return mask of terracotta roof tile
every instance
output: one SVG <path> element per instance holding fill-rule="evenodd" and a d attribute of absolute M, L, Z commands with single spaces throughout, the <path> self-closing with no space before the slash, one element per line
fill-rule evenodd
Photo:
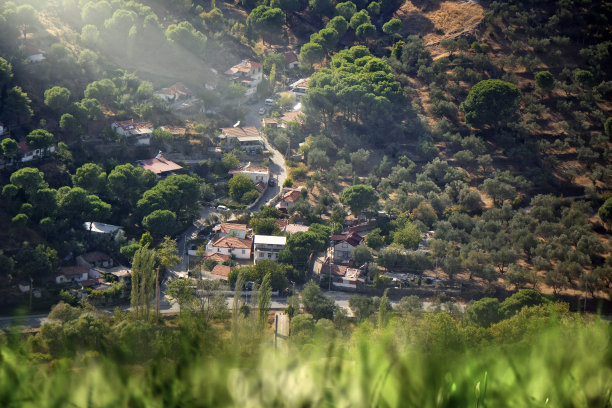
<path fill-rule="evenodd" d="M 146 170 L 150 170 L 156 174 L 162 174 L 164 173 L 182 169 L 182 166 L 179 165 L 170 160 L 167 159 L 161 156 L 150 159 L 138 161 L 138 165 Z"/>
<path fill-rule="evenodd" d="M 236 237 L 227 236 L 219 238 L 210 245 L 214 247 L 229 248 L 235 248 L 250 249 L 252 246 L 252 239 L 243 239 Z"/>
<path fill-rule="evenodd" d="M 218 264 L 213 269 L 210 273 L 213 275 L 219 276 L 219 277 L 227 279 L 229 274 L 232 270 L 230 266 Z"/>

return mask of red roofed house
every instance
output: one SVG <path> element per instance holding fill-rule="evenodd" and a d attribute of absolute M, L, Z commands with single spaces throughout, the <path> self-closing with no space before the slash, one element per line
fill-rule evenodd
<path fill-rule="evenodd" d="M 253 95 L 256 91 L 257 85 L 263 80 L 263 67 L 261 63 L 248 60 L 243 60 L 238 64 L 228 69 L 225 73 L 235 83 L 239 83 L 247 87 L 246 95 L 248 96 Z"/>
<path fill-rule="evenodd" d="M 60 272 L 55 279 L 57 284 L 74 283 L 88 280 L 88 267 L 84 266 L 71 266 L 60 268 Z"/>
<path fill-rule="evenodd" d="M 206 245 L 206 253 L 217 253 L 234 256 L 237 259 L 250 259 L 251 255 L 251 251 L 253 243 L 252 239 L 244 239 L 236 237 L 226 236 L 212 240 Z"/>
<path fill-rule="evenodd" d="M 278 206 L 281 211 L 285 211 L 287 210 L 300 199 L 301 195 L 301 188 L 283 187 L 280 196 L 280 200 Z"/>
<path fill-rule="evenodd" d="M 218 253 L 210 253 L 212 254 L 207 254 L 204 256 L 204 260 L 211 260 L 216 262 L 221 263 L 228 261 L 231 257 L 229 255 Z"/>
<path fill-rule="evenodd" d="M 218 264 L 212 270 L 209 274 L 209 277 L 213 279 L 217 279 L 226 281 L 228 280 L 228 276 L 232 269 L 230 266 Z"/>
<path fill-rule="evenodd" d="M 346 262 L 352 259 L 352 254 L 355 248 L 363 243 L 364 238 L 354 232 L 347 234 L 342 234 L 332 235 L 330 239 L 333 245 L 332 258 L 333 262 L 337 263 L 341 263 Z"/>
<path fill-rule="evenodd" d="M 286 68 L 289 69 L 295 69 L 299 68 L 300 65 L 297 54 L 293 51 L 287 51 L 283 53 L 286 61 Z"/>
<path fill-rule="evenodd" d="M 221 223 L 221 224 L 213 229 L 217 232 L 217 237 L 221 237 L 232 236 L 244 239 L 246 238 L 248 228 L 246 224 L 225 223 Z"/>
<path fill-rule="evenodd" d="M 136 163 L 145 170 L 149 170 L 156 174 L 159 178 L 164 177 L 170 174 L 175 171 L 183 169 L 181 168 L 183 167 L 163 157 L 161 150 L 156 157 L 152 159 L 141 160 Z"/>
<path fill-rule="evenodd" d="M 134 138 L 137 145 L 150 145 L 153 129 L 153 125 L 151 122 L 139 121 L 135 121 L 132 119 L 124 121 L 114 122 L 110 125 L 112 130 L 121 135 Z"/>

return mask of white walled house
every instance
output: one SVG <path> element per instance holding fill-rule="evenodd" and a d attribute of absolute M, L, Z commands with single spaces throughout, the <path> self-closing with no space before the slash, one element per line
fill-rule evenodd
<path fill-rule="evenodd" d="M 19 152 L 21 156 L 21 162 L 27 162 L 35 160 L 42 159 L 47 154 L 55 152 L 56 149 L 54 145 L 49 146 L 46 150 L 41 148 L 35 149 L 32 148 L 24 141 L 18 143 Z"/>
<path fill-rule="evenodd" d="M 278 258 L 278 253 L 285 248 L 287 237 L 282 236 L 254 235 L 254 263 L 263 260 L 272 260 L 276 261 Z"/>
<path fill-rule="evenodd" d="M 70 266 L 60 268 L 60 273 L 56 276 L 55 280 L 57 284 L 74 283 L 81 282 L 89 279 L 88 272 L 88 267 L 84 266 Z"/>
<path fill-rule="evenodd" d="M 247 88 L 246 95 L 250 96 L 255 94 L 258 84 L 263 80 L 263 64 L 246 59 L 237 64 L 225 71 L 225 75 L 229 77 L 232 82 L 241 84 Z"/>
<path fill-rule="evenodd" d="M 206 247 L 206 253 L 210 254 L 217 253 L 232 256 L 237 259 L 250 259 L 253 241 L 250 239 L 245 239 L 229 236 L 224 236 L 210 241 Z"/>
<path fill-rule="evenodd" d="M 333 262 L 341 263 L 346 262 L 352 259 L 352 255 L 355 248 L 363 243 L 364 238 L 354 232 L 347 234 L 342 234 L 332 235 L 330 239 L 332 241 L 333 249 Z"/>
<path fill-rule="evenodd" d="M 250 152 L 259 150 L 263 150 L 263 141 L 261 137 L 261 134 L 257 128 L 253 126 L 247 126 L 243 127 L 220 128 L 221 132 L 219 139 L 225 141 L 224 150 L 232 150 L 236 148 L 243 151 Z"/>
<path fill-rule="evenodd" d="M 152 122 L 142 121 L 135 121 L 132 119 L 124 121 L 114 122 L 111 125 L 111 129 L 118 134 L 126 137 L 127 138 L 133 138 L 136 145 L 150 145 L 152 134 L 154 128 Z"/>
<path fill-rule="evenodd" d="M 243 174 L 249 177 L 254 184 L 263 183 L 267 186 L 270 176 L 270 170 L 268 167 L 258 166 L 252 166 L 250 162 L 246 166 L 238 167 L 240 168 L 230 170 L 228 173 L 234 175 L 239 174 Z"/>

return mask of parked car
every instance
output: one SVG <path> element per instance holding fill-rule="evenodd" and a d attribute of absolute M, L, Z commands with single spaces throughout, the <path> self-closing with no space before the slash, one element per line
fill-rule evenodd
<path fill-rule="evenodd" d="M 215 208 L 218 210 L 228 211 L 230 209 L 227 206 L 223 205 L 219 205 Z"/>
<path fill-rule="evenodd" d="M 259 109 L 259 114 L 262 115 L 266 113 L 266 111 L 265 107 L 263 107 Z"/>
<path fill-rule="evenodd" d="M 272 187 L 276 186 L 276 179 L 272 178 L 270 178 L 268 182 L 268 185 Z"/>
<path fill-rule="evenodd" d="M 265 105 L 269 106 L 273 106 L 275 103 L 276 102 L 272 99 L 265 99 Z"/>

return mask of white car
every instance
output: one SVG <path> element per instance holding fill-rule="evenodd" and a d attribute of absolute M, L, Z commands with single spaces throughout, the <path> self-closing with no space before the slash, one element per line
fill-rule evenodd
<path fill-rule="evenodd" d="M 262 115 L 266 113 L 266 111 L 265 107 L 263 107 L 259 109 L 259 114 Z"/>

